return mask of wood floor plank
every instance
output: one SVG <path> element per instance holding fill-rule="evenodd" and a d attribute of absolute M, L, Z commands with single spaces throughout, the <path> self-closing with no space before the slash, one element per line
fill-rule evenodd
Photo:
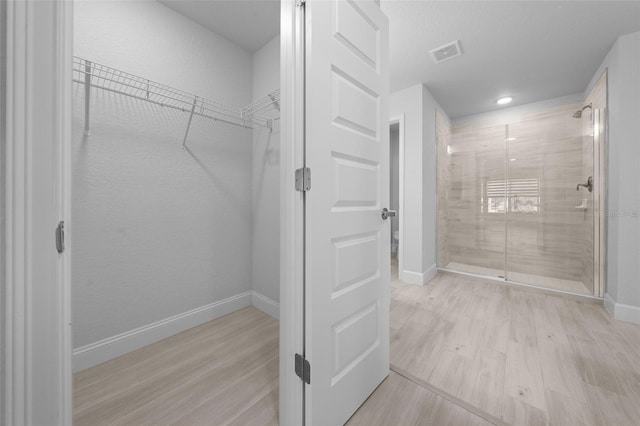
<path fill-rule="evenodd" d="M 418 300 L 409 320 L 395 332 L 393 339 L 401 344 L 391 345 L 392 365 L 470 404 L 511 424 L 564 424 L 573 424 L 574 420 L 588 425 L 611 424 L 611 419 L 627 424 L 632 413 L 640 419 L 640 326 L 613 320 L 600 305 L 591 300 L 576 298 L 450 273 L 439 273 L 432 288 L 431 282 L 418 290 L 413 286 L 409 297 L 405 291 L 408 287 L 400 282 L 394 282 L 394 298 Z M 450 332 L 438 338 L 416 324 L 429 328 L 439 323 L 434 315 L 449 321 Z M 494 351 L 495 358 L 482 359 L 487 350 Z M 606 418 L 609 409 L 616 409 L 622 413 Z M 500 369 L 500 352 L 504 357 L 504 369 Z M 496 397 L 502 379 L 503 391 Z"/>
<path fill-rule="evenodd" d="M 585 385 L 589 399 L 589 406 L 595 419 L 595 424 L 602 425 L 630 426 L 637 425 L 640 418 L 640 410 L 637 404 L 629 398 L 623 395 L 620 395 L 598 386 L 587 385 Z"/>
<path fill-rule="evenodd" d="M 533 311 L 533 318 L 535 325 L 537 339 L 538 345 L 544 342 L 559 345 L 569 346 L 569 342 L 560 318 L 555 309 L 551 307 L 545 307 L 544 309 L 534 308 Z"/>
<path fill-rule="evenodd" d="M 75 375 L 74 380 L 74 425 L 93 425 L 170 424 L 204 406 L 230 398 L 237 402 L 233 408 L 227 400 L 227 410 L 217 410 L 221 424 L 230 421 L 256 404 L 260 398 L 272 391 L 273 381 L 278 376 L 278 322 L 254 308 L 246 308 L 164 340 Z"/>
<path fill-rule="evenodd" d="M 503 411 L 502 420 L 511 425 L 544 426 L 548 424 L 548 416 L 546 412 L 519 400 L 505 394 L 503 404 Z"/>
<path fill-rule="evenodd" d="M 444 349 L 440 353 L 432 372 L 428 379 L 428 383 L 452 395 L 465 401 L 469 401 L 473 392 L 473 386 L 476 380 L 478 374 L 478 370 L 472 359 L 456 352 Z"/>
<path fill-rule="evenodd" d="M 128 386 L 121 388 L 118 394 L 102 401 L 97 407 L 99 412 L 117 412 L 120 407 L 126 406 L 128 411 L 127 415 L 120 414 L 118 418 L 126 424 L 136 424 L 135 419 L 146 419 L 152 414 L 171 413 L 173 408 L 179 406 L 183 410 L 190 406 L 224 393 L 225 389 L 243 378 L 242 374 L 248 366 L 256 365 L 265 355 L 277 350 L 277 323 L 254 324 L 254 332 L 243 335 L 237 335 L 232 339 L 227 340 L 225 345 L 212 351 L 183 347 L 184 359 L 187 361 L 173 364 L 173 358 L 169 358 L 170 363 L 164 365 L 151 374 L 146 374 Z M 77 422 L 87 421 L 89 425 L 96 421 L 93 417 L 80 414 Z M 214 380 L 217 384 L 213 389 L 210 385 Z"/>
<path fill-rule="evenodd" d="M 408 319 L 411 315 L 415 309 L 414 305 L 401 301 L 392 299 L 390 306 L 390 325 L 391 329 L 399 329 Z"/>
<path fill-rule="evenodd" d="M 597 420 L 592 414 L 591 410 L 586 402 L 579 401 L 568 396 L 551 390 L 545 391 L 549 417 L 549 426 L 580 425 L 592 425 L 596 424 Z"/>
<path fill-rule="evenodd" d="M 617 369 L 627 372 L 622 378 L 622 384 L 626 384 L 629 390 L 628 395 L 633 398 L 638 406 L 640 406 L 640 362 L 638 361 L 640 357 L 633 347 L 634 342 L 626 338 L 601 332 L 595 332 L 596 339 L 601 349 L 607 348 L 613 355 Z"/>
<path fill-rule="evenodd" d="M 235 426 L 278 426 L 278 411 L 279 403 L 278 380 L 275 380 L 272 384 L 274 390 L 266 395 L 255 404 L 238 416 L 228 424 Z"/>
<path fill-rule="evenodd" d="M 449 334 L 453 328 L 453 324 L 443 319 L 443 326 L 432 329 L 426 327 L 421 323 L 409 319 L 402 328 L 393 332 L 390 352 L 392 364 L 406 367 L 406 369 L 411 371 L 417 376 L 426 380 L 430 375 Z"/>
<path fill-rule="evenodd" d="M 540 364 L 540 360 L 537 348 L 533 348 L 516 342 L 510 341 L 507 350 L 504 395 L 532 406 L 546 413 L 546 405 L 544 391 L 544 384 Z"/>
<path fill-rule="evenodd" d="M 484 347 L 479 350 L 478 355 L 475 360 L 477 373 L 475 382 L 471 387 L 471 395 L 469 402 L 481 410 L 499 418 L 501 417 L 503 400 L 502 396 L 504 391 L 506 360 L 506 354 Z"/>
<path fill-rule="evenodd" d="M 587 397 L 583 385 L 582 377 L 574 361 L 572 348 L 568 346 L 551 344 L 547 342 L 543 342 L 539 347 L 540 362 L 545 390 L 549 391 L 569 397 L 583 403 L 587 403 Z"/>
<path fill-rule="evenodd" d="M 640 326 L 613 320 L 598 304 L 450 273 L 441 273 L 426 286 L 406 285 L 396 280 L 392 284 L 391 363 L 413 381 L 392 372 L 350 420 L 349 424 L 377 425 L 420 424 L 482 425 L 502 422 L 520 425 L 556 424 L 617 425 L 637 424 L 640 410 Z M 247 308 L 74 375 L 74 424 L 79 425 L 205 424 L 270 425 L 278 423 L 278 322 L 254 308 Z"/>
<path fill-rule="evenodd" d="M 603 389 L 618 395 L 626 395 L 625 388 L 621 383 L 621 379 L 625 373 L 619 370 L 611 354 L 596 345 L 585 345 L 580 340 L 570 337 L 571 345 L 573 349 L 573 362 L 579 372 L 584 383 Z"/>
<path fill-rule="evenodd" d="M 400 425 L 426 425 L 487 426 L 493 424 L 474 414 L 391 371 L 389 376 L 363 404 L 347 423 L 348 426 L 362 425 L 367 426 Z"/>

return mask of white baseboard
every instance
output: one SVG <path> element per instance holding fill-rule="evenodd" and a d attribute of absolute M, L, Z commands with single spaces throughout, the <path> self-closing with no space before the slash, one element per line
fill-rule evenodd
<path fill-rule="evenodd" d="M 82 347 L 73 350 L 73 371 L 77 372 L 99 364 L 138 349 L 199 325 L 246 307 L 251 306 L 254 298 L 252 290 L 170 317 Z M 261 295 L 262 299 L 270 300 Z M 257 305 L 258 309 L 264 310 Z"/>
<path fill-rule="evenodd" d="M 252 291 L 251 304 L 258 309 L 264 312 L 272 317 L 277 320 L 279 320 L 279 303 L 255 291 Z"/>
<path fill-rule="evenodd" d="M 615 301 L 609 294 L 605 294 L 604 301 L 604 305 L 606 310 L 617 320 L 640 324 L 640 307 L 629 305 L 622 304 Z"/>
<path fill-rule="evenodd" d="M 607 293 L 604 297 L 604 305 L 605 309 L 611 316 L 615 318 L 615 307 L 616 303 L 614 299 Z"/>
<path fill-rule="evenodd" d="M 405 270 L 403 272 L 402 270 L 400 277 L 399 277 L 402 282 L 413 284 L 422 284 L 422 274 L 411 271 Z"/>
<path fill-rule="evenodd" d="M 432 264 L 427 270 L 423 272 L 423 284 L 425 284 L 432 280 L 437 274 L 438 273 L 438 269 L 436 264 Z"/>
<path fill-rule="evenodd" d="M 402 272 L 401 281 L 412 284 L 424 285 L 425 284 L 435 277 L 438 271 L 437 266 L 434 264 L 428 268 L 428 269 L 421 273 L 405 270 Z"/>

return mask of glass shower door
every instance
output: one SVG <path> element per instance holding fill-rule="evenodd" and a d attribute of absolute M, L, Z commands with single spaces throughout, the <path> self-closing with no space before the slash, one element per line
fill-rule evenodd
<path fill-rule="evenodd" d="M 438 162 L 439 246 L 438 261 L 440 267 L 465 272 L 500 277 L 504 277 L 505 255 L 505 217 L 507 204 L 505 183 L 505 126 L 482 127 L 474 125 L 456 127 L 450 138 L 439 138 L 438 149 Z"/>
<path fill-rule="evenodd" d="M 579 106 L 572 104 L 541 115 L 531 120 L 507 125 L 506 171 L 507 206 L 506 211 L 506 278 L 511 281 L 580 294 L 593 294 L 593 193 L 584 187 L 576 187 L 580 183 L 586 184 L 589 176 L 593 176 L 593 138 L 583 137 L 582 121 L 570 116 Z"/>

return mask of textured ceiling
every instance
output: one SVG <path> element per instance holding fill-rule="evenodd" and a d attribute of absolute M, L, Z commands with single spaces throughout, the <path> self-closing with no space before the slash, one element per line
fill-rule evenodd
<path fill-rule="evenodd" d="M 423 82 L 452 119 L 501 108 L 494 103 L 502 95 L 514 97 L 510 107 L 583 91 L 618 36 L 640 31 L 640 1 L 482 1 L 435 1 L 381 0 L 381 7 L 390 20 L 391 90 L 395 91 Z M 279 33 L 279 0 L 160 0 L 167 6 L 253 53 Z M 463 56 L 438 64 L 433 63 L 428 51 L 454 40 L 460 40 Z"/>
<path fill-rule="evenodd" d="M 498 109 L 495 102 L 500 96 L 508 95 L 513 97 L 512 106 L 533 102 L 583 91 L 617 38 L 622 35 L 640 30 L 640 1 L 404 1 L 382 0 L 382 8 L 390 22 L 391 90 L 395 91 L 423 82 L 445 110 L 453 118 Z M 460 40 L 463 56 L 438 64 L 433 64 L 428 51 L 454 40 Z"/>
<path fill-rule="evenodd" d="M 265 44 L 279 34 L 280 28 L 280 0 L 236 0 L 232 1 L 218 0 L 160 0 L 161 3 L 223 37 L 231 41 L 250 53 L 254 53 Z"/>

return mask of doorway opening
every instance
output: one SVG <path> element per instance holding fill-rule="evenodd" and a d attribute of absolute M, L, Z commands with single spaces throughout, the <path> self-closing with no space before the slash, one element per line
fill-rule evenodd
<path fill-rule="evenodd" d="M 246 423 L 259 415 L 267 424 L 278 421 L 279 339 L 280 133 L 280 5 L 278 1 L 225 4 L 218 2 L 119 2 L 77 2 L 74 6 L 71 165 L 72 189 L 70 233 L 73 340 L 73 422 L 78 425 L 108 423 Z M 241 30 L 259 25 L 261 33 Z"/>
<path fill-rule="evenodd" d="M 404 115 L 391 117 L 389 127 L 390 137 L 389 142 L 390 155 L 389 170 L 390 196 L 389 202 L 390 210 L 395 211 L 396 215 L 391 217 L 390 231 L 391 251 L 390 255 L 391 263 L 391 282 L 402 281 L 403 261 L 403 241 L 404 225 L 403 221 L 404 207 Z"/>

